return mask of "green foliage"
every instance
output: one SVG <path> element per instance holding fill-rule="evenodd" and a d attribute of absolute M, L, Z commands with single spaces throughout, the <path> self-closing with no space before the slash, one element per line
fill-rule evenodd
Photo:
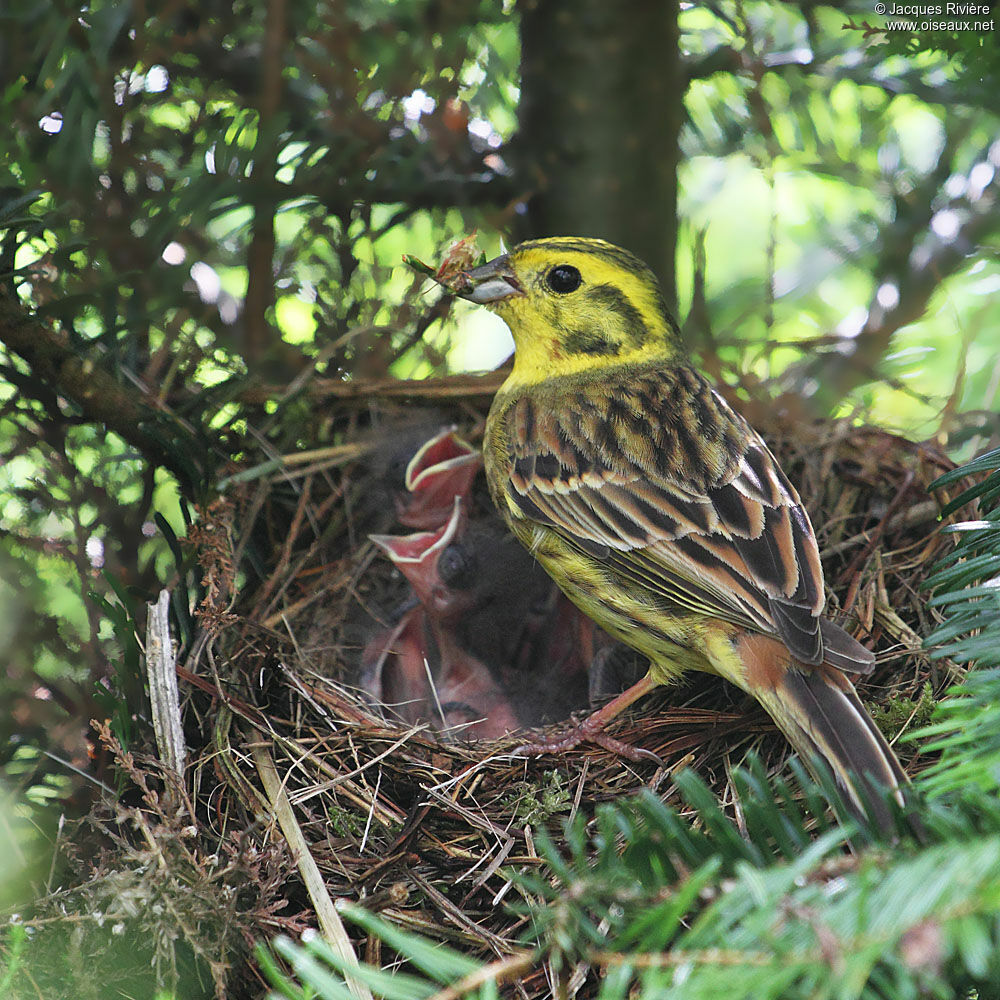
<path fill-rule="evenodd" d="M 886 53 L 908 57 L 925 56 L 929 53 L 944 53 L 957 71 L 955 85 L 957 90 L 971 100 L 978 101 L 988 99 L 995 81 L 1000 77 L 1000 29 L 995 18 L 995 10 L 990 4 L 974 5 L 946 5 L 943 14 L 910 18 L 893 18 L 896 30 L 882 32 L 862 27 L 871 43 L 884 46 Z M 960 6 L 968 10 L 977 6 L 987 8 L 986 13 L 977 10 L 955 17 L 951 6 Z M 917 28 L 926 21 L 955 27 Z M 914 27 L 908 30 L 900 25 L 908 20 Z M 938 5 L 899 5 L 931 7 Z"/>
<path fill-rule="evenodd" d="M 744 834 L 727 818 L 695 775 L 680 775 L 686 799 L 698 803 L 681 814 L 650 794 L 597 810 L 591 834 L 582 818 L 570 826 L 563 851 L 544 836 L 538 841 L 549 870 L 522 880 L 546 901 L 534 914 L 535 962 L 547 961 L 558 981 L 581 962 L 602 970 L 598 997 L 610 999 L 631 995 L 780 1000 L 839 998 L 953 997 L 975 987 L 986 997 L 1000 970 L 1000 811 L 994 808 L 957 826 L 955 816 L 927 809 L 927 844 L 886 841 L 856 856 L 843 853 L 847 829 L 835 827 L 816 838 L 811 815 L 789 813 L 781 791 L 769 790 L 752 772 L 739 772 L 741 804 L 782 832 L 777 839 L 755 822 Z M 448 949 L 403 932 L 377 917 L 349 907 L 346 913 L 406 961 L 413 971 L 390 973 L 366 967 L 354 972 L 315 938 L 301 947 L 281 938 L 275 946 L 316 997 L 341 999 L 351 996 L 339 975 L 352 974 L 382 998 L 421 998 L 458 981 L 480 967 Z M 269 962 L 264 966 L 283 997 L 304 995 Z M 485 985 L 458 991 L 462 997 L 496 996 L 491 976 Z M 808 798 L 819 797 L 819 788 L 801 776 Z"/>
<path fill-rule="evenodd" d="M 795 846 L 786 851 L 759 826 L 742 835 L 694 775 L 681 775 L 686 797 L 699 803 L 682 815 L 647 792 L 629 802 L 600 808 L 589 836 L 582 818 L 569 827 L 565 851 L 539 837 L 548 871 L 524 881 L 547 902 L 535 912 L 536 961 L 548 960 L 555 975 L 568 975 L 579 961 L 604 969 L 599 997 L 652 996 L 762 998 L 822 998 L 951 997 L 973 986 L 988 987 L 1000 972 L 997 921 L 1000 911 L 1000 813 L 995 809 L 956 837 L 951 818 L 929 811 L 927 846 L 886 842 L 855 857 L 843 853 L 845 829 L 833 828 L 817 838 L 808 821 L 787 813 L 782 797 L 741 772 L 742 802 L 757 814 L 775 817 Z M 365 967 L 354 975 L 382 998 L 419 998 L 469 975 L 477 966 L 465 958 L 352 908 L 346 911 L 417 971 L 391 974 Z M 300 947 L 282 938 L 275 946 L 317 997 L 341 999 L 350 995 L 335 972 L 351 971 L 316 939 Z M 271 964 L 272 983 L 287 997 L 302 996 Z M 461 996 L 495 996 L 491 985 L 459 992 Z"/>
<path fill-rule="evenodd" d="M 28 938 L 26 929 L 22 925 L 14 924 L 7 928 L 5 946 L 4 950 L 7 954 L 0 956 L 0 996 L 8 996 L 15 977 L 18 973 L 22 963 Z"/>
<path fill-rule="evenodd" d="M 92 592 L 89 597 L 103 611 L 105 616 L 112 624 L 117 645 L 121 652 L 120 658 L 113 664 L 113 673 L 107 680 L 106 685 L 99 682 L 95 687 L 95 701 L 111 721 L 112 732 L 127 751 L 134 739 L 134 713 L 144 708 L 144 685 L 142 669 L 142 653 L 138 637 L 141 620 L 134 597 L 109 574 L 103 576 L 116 595 L 117 601 L 106 600 L 100 594 Z"/>
<path fill-rule="evenodd" d="M 313 380 L 352 381 L 371 375 L 416 376 L 499 361 L 505 341 L 484 317 L 452 308 L 401 262 L 404 252 L 435 262 L 445 244 L 479 226 L 488 252 L 543 175 L 511 177 L 506 147 L 516 141 L 519 42 L 517 10 L 490 0 L 287 4 L 282 24 L 268 23 L 268 5 L 182 4 L 160 11 L 125 3 L 89 5 L 85 14 L 54 4 L 9 3 L 0 14 L 0 103 L 7 126 L 0 147 L 0 281 L 81 364 L 109 377 L 101 391 L 146 404 L 144 416 L 109 433 L 86 399 L 13 349 L 0 354 L 0 555 L 20 583 L 0 599 L 17 623 L 15 690 L 35 671 L 91 686 L 115 660 L 112 619 L 85 597 L 102 569 L 150 600 L 160 587 L 170 556 L 148 525 L 159 514 L 181 534 L 178 496 L 203 503 L 220 483 L 234 484 L 233 466 L 331 442 L 330 422 L 314 419 Z M 843 29 L 866 6 L 727 1 L 685 6 L 681 14 L 685 110 L 680 214 L 691 224 L 680 257 L 692 259 L 701 233 L 708 260 L 682 274 L 692 339 L 712 365 L 780 379 L 818 413 L 875 405 L 881 422 L 918 426 L 955 389 L 955 409 L 981 408 L 975 431 L 988 430 L 997 309 L 995 259 L 982 250 L 996 230 L 993 105 L 963 87 L 964 77 L 944 53 L 898 56 Z M 963 385 L 956 326 L 971 355 Z"/>
<path fill-rule="evenodd" d="M 480 346 L 496 332 L 434 297 L 400 259 L 405 251 L 436 261 L 444 245 L 479 225 L 490 240 L 546 176 L 510 176 L 505 146 L 516 141 L 519 42 L 516 10 L 491 0 L 136 5 L 106 1 L 73 6 L 15 0 L 0 11 L 0 300 L 38 318 L 37 333 L 98 376 L 107 409 L 95 414 L 90 383 L 69 387 L 29 352 L 0 352 L 0 608 L 7 660 L 0 674 L 0 766 L 38 802 L 60 797 L 68 786 L 45 771 L 47 740 L 71 712 L 107 714 L 124 740 L 143 704 L 135 637 L 144 602 L 172 577 L 179 638 L 191 644 L 197 595 L 190 555 L 179 545 L 190 503 L 274 469 L 278 454 L 333 442 L 333 430 L 310 388 L 319 376 L 334 384 L 390 375 L 409 377 L 492 363 Z M 692 340 L 714 370 L 775 379 L 813 413 L 874 412 L 876 421 L 925 432 L 943 410 L 957 444 L 996 430 L 994 370 L 1000 321 L 995 88 L 999 47 L 967 35 L 871 40 L 843 27 L 872 5 L 726 1 L 682 5 L 683 129 L 681 286 Z M 814 782 L 770 784 L 756 768 L 736 775 L 747 835 L 724 817 L 698 781 L 680 776 L 691 810 L 679 814 L 647 799 L 601 811 L 591 832 L 577 821 L 566 857 L 551 848 L 537 948 L 561 970 L 580 955 L 606 971 L 601 995 L 620 996 L 636 981 L 653 996 L 758 990 L 754 995 L 873 996 L 945 995 L 941 983 L 988 982 L 995 950 L 992 864 L 1000 745 L 994 720 L 1000 676 L 982 669 L 948 701 L 927 733 L 942 754 L 922 784 L 931 799 L 928 845 L 869 846 L 855 866 L 833 876 L 847 832 L 831 825 Z M 997 668 L 996 589 L 999 517 L 993 512 L 961 527 L 961 544 L 932 582 L 946 621 L 930 639 L 943 656 Z M 453 982 L 475 966 L 355 915 L 432 983 Z M 541 824 L 570 809 L 571 795 L 554 776 L 552 786 L 524 796 L 523 821 Z M 670 968 L 627 959 L 669 944 Z M 138 401 L 144 416 L 115 426 L 116 404 Z M 873 930 L 850 921 L 867 906 L 883 920 Z M 0 981 L 21 961 L 9 936 Z M 550 92 L 529 99 L 566 100 L 555 65 Z M 254 540 L 240 570 L 254 573 Z M 310 973 L 326 958 L 314 948 Z M 1000 488 L 983 486 L 984 506 Z M 424 990 L 410 979 L 393 989 Z"/>
<path fill-rule="evenodd" d="M 997 725 L 997 707 L 1000 703 L 1000 502 L 1000 448 L 987 453 L 937 480 L 934 486 L 942 486 L 973 475 L 982 477 L 955 498 L 945 511 L 955 510 L 975 500 L 981 505 L 980 517 L 962 521 L 942 529 L 958 535 L 957 545 L 925 583 L 934 592 L 929 603 L 939 607 L 945 619 L 925 640 L 933 656 L 976 667 L 941 707 L 937 722 L 916 735 L 921 738 L 933 737 L 927 749 L 941 751 L 940 759 L 926 771 L 927 788 L 933 794 L 959 794 L 974 789 L 995 794 L 1000 788 L 1000 729 Z"/>
<path fill-rule="evenodd" d="M 274 950 L 290 964 L 298 977 L 307 986 L 304 991 L 280 971 L 267 949 L 259 947 L 258 957 L 261 967 L 281 996 L 294 1000 L 316 997 L 326 1000 L 353 1000 L 353 995 L 344 982 L 343 976 L 348 975 L 369 987 L 375 995 L 386 1000 L 421 1000 L 479 970 L 480 964 L 445 946 L 430 943 L 420 936 L 398 930 L 391 924 L 357 907 L 346 905 L 340 910 L 344 916 L 392 948 L 409 962 L 419 974 L 388 973 L 368 965 L 350 966 L 317 935 L 309 936 L 300 947 L 285 936 L 274 940 Z M 487 982 L 481 989 L 467 994 L 489 1000 L 498 996 L 494 986 Z"/>
<path fill-rule="evenodd" d="M 689 118 L 681 137 L 680 217 L 687 222 L 679 248 L 681 300 L 692 303 L 686 331 L 708 356 L 806 395 L 811 412 L 875 411 L 878 420 L 923 438 L 937 428 L 942 402 L 955 392 L 955 410 L 984 409 L 980 422 L 996 430 L 991 377 L 996 350 L 998 266 L 989 241 L 969 229 L 968 257 L 955 246 L 951 223 L 976 216 L 991 230 L 986 214 L 995 203 L 995 104 L 985 93 L 997 87 L 995 40 L 972 31 L 962 35 L 971 46 L 978 41 L 993 61 L 979 82 L 923 32 L 907 52 L 845 26 L 852 20 L 883 23 L 866 0 L 834 4 L 764 3 L 687 4 L 681 16 L 682 37 L 693 78 L 684 99 Z M 724 73 L 738 58 L 746 71 Z"/>
<path fill-rule="evenodd" d="M 0 700 L 15 707 L 0 720 L 0 767 L 36 767 L 40 757 L 11 742 L 16 722 L 21 739 L 43 745 L 71 712 L 81 733 L 93 716 L 108 717 L 127 745 L 144 710 L 136 637 L 147 603 L 170 581 L 179 638 L 188 649 L 193 638 L 191 556 L 179 547 L 190 505 L 206 503 L 237 461 L 332 443 L 328 422 L 316 418 L 311 379 L 425 373 L 442 366 L 449 339 L 439 328 L 449 306 L 421 296 L 421 284 L 399 259 L 405 249 L 435 259 L 450 236 L 463 234 L 481 205 L 507 199 L 504 169 L 483 162 L 491 147 L 465 125 L 481 120 L 509 134 L 514 122 L 517 23 L 499 4 L 472 0 L 446 12 L 426 0 L 391 3 L 287 4 L 283 24 L 268 23 L 266 4 L 185 3 L 154 10 L 128 3 L 0 5 L 0 307 L 0 606 L 7 663 L 0 673 Z M 30 314 L 38 320 L 26 347 L 11 335 Z M 273 42 L 265 83 L 261 54 L 265 38 Z"/>

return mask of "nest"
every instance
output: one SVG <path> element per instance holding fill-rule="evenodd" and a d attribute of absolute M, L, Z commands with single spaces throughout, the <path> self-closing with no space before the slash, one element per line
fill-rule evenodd
<path fill-rule="evenodd" d="M 316 894 L 353 899 L 400 926 L 448 943 L 488 961 L 511 955 L 526 929 L 521 885 L 509 875 L 540 865 L 534 838 L 541 827 L 558 841 L 565 819 L 646 787 L 678 805 L 674 776 L 683 767 L 693 768 L 730 808 L 735 800 L 730 774 L 752 750 L 775 773 L 791 751 L 768 718 L 747 696 L 714 678 L 699 675 L 649 697 L 610 727 L 615 737 L 658 754 L 663 763 L 633 762 L 588 743 L 559 756 L 517 757 L 511 752 L 526 741 L 523 733 L 490 742 L 447 739 L 426 723 L 402 724 L 358 690 L 358 643 L 349 641 L 359 607 L 390 609 L 406 590 L 389 561 L 379 557 L 366 535 L 383 528 L 387 504 L 368 457 L 379 442 L 377 427 L 457 425 L 467 440 L 478 442 L 497 376 L 406 385 L 385 382 L 373 396 L 342 390 L 325 413 L 331 448 L 293 457 L 278 473 L 234 484 L 225 499 L 204 513 L 193 535 L 204 569 L 208 595 L 198 613 L 200 633 L 180 671 L 187 741 L 195 760 L 182 821 L 208 854 L 224 843 L 254 841 L 261 852 L 276 841 L 275 811 L 287 844 L 284 881 L 270 871 L 266 896 L 243 914 L 244 934 L 262 937 L 315 925 Z M 744 401 L 740 406 L 768 441 L 800 493 L 817 529 L 828 587 L 828 613 L 842 623 L 858 624 L 878 663 L 858 689 L 910 772 L 920 767 L 912 746 L 896 738 L 925 721 L 938 693 L 954 679 L 953 666 L 929 658 L 920 641 L 937 623 L 921 583 L 951 540 L 937 530 L 939 509 L 949 497 L 926 492 L 928 484 L 953 466 L 937 449 L 846 420 L 808 422 L 774 404 L 758 410 Z M 517 988 L 523 997 L 549 995 L 543 969 L 523 975 Z M 377 940 L 355 940 L 361 958 L 383 960 Z M 236 590 L 235 566 L 250 565 L 252 575 Z M 568 723 L 554 722 L 548 732 L 562 733 Z"/>
<path fill-rule="evenodd" d="M 698 677 L 654 695 L 611 728 L 615 737 L 658 754 L 664 765 L 631 762 L 590 744 L 558 756 L 514 757 L 523 735 L 495 741 L 446 740 L 428 724 L 401 725 L 354 688 L 358 650 L 345 641 L 344 619 L 358 603 L 386 605 L 399 594 L 399 575 L 373 551 L 365 530 L 386 506 L 364 461 L 377 440 L 367 428 L 373 409 L 345 398 L 329 419 L 339 445 L 264 483 L 247 484 L 231 495 L 232 507 L 214 514 L 216 539 L 237 524 L 236 541 L 271 554 L 256 588 L 241 591 L 231 621 L 210 609 L 201 616 L 213 635 L 192 671 L 199 679 L 190 707 L 202 718 L 203 744 L 219 780 L 211 810 L 241 828 L 257 821 L 268 796 L 259 762 L 262 749 L 273 759 L 306 845 L 331 896 L 357 899 L 397 923 L 491 959 L 513 951 L 525 924 L 514 903 L 522 890 L 508 873 L 538 865 L 533 833 L 541 826 L 558 837 L 563 819 L 646 786 L 668 801 L 676 798 L 672 776 L 682 767 L 694 768 L 726 804 L 733 800 L 730 772 L 752 750 L 777 771 L 788 754 L 787 745 L 755 702 L 713 678 Z M 930 660 L 920 641 L 937 623 L 920 584 L 950 541 L 936 530 L 941 494 L 929 496 L 927 485 L 952 466 L 937 449 L 847 421 L 804 422 L 779 407 L 755 412 L 749 414 L 796 483 L 817 529 L 834 617 L 858 621 L 877 654 L 877 670 L 860 685 L 861 694 L 891 741 L 925 720 L 935 697 L 953 678 L 949 664 Z M 495 379 L 481 383 L 431 383 L 401 411 L 417 427 L 454 421 L 468 441 L 478 441 Z M 399 411 L 384 397 L 374 422 L 398 427 Z M 209 577 L 224 578 L 230 563 L 208 553 Z M 521 983 L 525 996 L 547 992 L 541 976 Z M 895 743 L 906 767 L 920 767 L 910 745 Z"/>

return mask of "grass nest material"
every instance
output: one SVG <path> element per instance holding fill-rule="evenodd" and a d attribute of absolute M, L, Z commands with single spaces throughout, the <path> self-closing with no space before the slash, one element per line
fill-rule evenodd
<path fill-rule="evenodd" d="M 558 838 L 563 819 L 646 786 L 670 802 L 677 797 L 673 777 L 682 766 L 695 769 L 725 803 L 732 803 L 731 770 L 753 750 L 776 772 L 790 751 L 763 711 L 741 693 L 710 677 L 696 677 L 650 698 L 612 728 L 615 736 L 659 754 L 665 764 L 633 763 L 589 744 L 557 757 L 512 757 L 523 736 L 488 742 L 447 741 L 428 726 L 396 723 L 355 689 L 357 649 L 344 639 L 352 607 L 398 598 L 399 576 L 373 549 L 365 534 L 386 508 L 365 460 L 376 441 L 370 425 L 436 425 L 453 420 L 467 440 L 478 442 L 496 376 L 427 382 L 418 387 L 387 383 L 373 396 L 336 398 L 326 415 L 333 446 L 285 463 L 278 472 L 233 486 L 226 502 L 207 512 L 197 532 L 210 593 L 201 610 L 202 642 L 185 665 L 190 740 L 217 781 L 204 781 L 199 795 L 205 835 L 257 827 L 266 840 L 270 795 L 264 770 L 272 765 L 329 895 L 354 899 L 400 925 L 493 959 L 514 949 L 527 919 L 507 905 L 522 892 L 508 873 L 539 864 L 532 833 L 542 826 Z M 898 738 L 926 720 L 937 695 L 955 678 L 950 663 L 930 660 L 920 643 L 938 621 L 921 588 L 923 578 L 951 541 L 937 530 L 942 494 L 928 495 L 927 485 L 952 466 L 936 448 L 846 420 L 806 422 L 778 407 L 756 410 L 742 406 L 764 435 L 803 497 L 819 536 L 833 615 L 859 624 L 877 654 L 877 670 L 859 686 L 863 697 L 910 772 L 921 767 L 913 747 Z M 241 554 L 255 564 L 257 577 L 230 600 L 233 568 Z M 545 993 L 545 981 L 523 982 L 525 996 Z M 358 951 L 377 959 L 377 944 L 369 940 Z M 308 914 L 306 896 L 297 894 L 297 907 Z"/>
<path fill-rule="evenodd" d="M 362 387 L 333 385 L 320 434 L 333 445 L 234 476 L 225 498 L 206 510 L 190 535 L 204 571 L 204 593 L 180 672 L 190 780 L 173 813 L 156 800 L 162 827 L 184 828 L 193 870 L 204 869 L 225 845 L 253 843 L 260 853 L 281 845 L 282 862 L 269 858 L 258 904 L 238 910 L 244 938 L 315 927 L 317 894 L 356 900 L 397 924 L 491 960 L 514 951 L 525 928 L 520 886 L 509 875 L 539 865 L 534 836 L 541 827 L 558 840 L 564 819 L 645 787 L 679 806 L 674 778 L 682 767 L 694 768 L 729 808 L 735 804 L 731 772 L 753 750 L 774 774 L 782 768 L 790 750 L 765 713 L 740 692 L 704 675 L 656 693 L 611 727 L 614 736 L 658 754 L 664 764 L 634 763 L 588 743 L 561 756 L 514 757 L 524 735 L 486 742 L 446 740 L 427 725 L 401 725 L 356 689 L 358 608 L 390 608 L 401 599 L 400 577 L 366 538 L 370 530 L 385 530 L 387 501 L 370 458 L 381 427 L 457 425 L 464 438 L 478 444 L 497 375 L 407 384 L 387 381 Z M 949 662 L 931 660 L 920 644 L 938 620 L 922 589 L 923 578 L 952 541 L 936 529 L 944 492 L 928 495 L 927 485 L 953 466 L 936 448 L 846 420 L 809 422 L 780 406 L 756 407 L 744 400 L 740 407 L 764 435 L 803 497 L 819 536 L 833 617 L 854 626 L 878 654 L 876 670 L 858 688 L 910 773 L 922 766 L 913 745 L 898 739 L 927 719 L 936 697 L 956 676 Z M 260 994 L 252 980 L 212 971 L 218 993 Z M 520 981 L 520 996 L 547 996 L 548 986 L 540 970 Z M 354 941 L 362 959 L 381 961 L 377 940 Z"/>

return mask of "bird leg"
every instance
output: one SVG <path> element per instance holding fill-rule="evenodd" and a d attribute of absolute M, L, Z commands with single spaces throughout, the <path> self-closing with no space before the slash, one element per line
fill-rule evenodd
<path fill-rule="evenodd" d="M 517 748 L 514 752 L 519 755 L 531 755 L 547 753 L 561 753 L 574 748 L 582 742 L 592 742 L 618 755 L 634 761 L 652 760 L 662 765 L 662 759 L 650 751 L 634 747 L 605 733 L 603 728 L 627 708 L 655 688 L 657 684 L 648 674 L 579 724 L 563 737 L 526 744 Z"/>

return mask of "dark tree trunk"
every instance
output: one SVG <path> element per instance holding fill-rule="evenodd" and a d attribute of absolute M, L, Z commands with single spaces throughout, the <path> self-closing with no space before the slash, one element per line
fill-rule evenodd
<path fill-rule="evenodd" d="M 676 178 L 679 130 L 683 114 L 676 0 L 627 0 L 621 4 L 600 0 L 522 0 L 519 6 L 521 20 L 522 74 L 519 130 L 515 160 L 521 182 L 531 191 L 524 229 L 518 236 L 575 235 L 602 237 L 626 247 L 644 259 L 660 276 L 668 301 L 675 304 Z"/>

